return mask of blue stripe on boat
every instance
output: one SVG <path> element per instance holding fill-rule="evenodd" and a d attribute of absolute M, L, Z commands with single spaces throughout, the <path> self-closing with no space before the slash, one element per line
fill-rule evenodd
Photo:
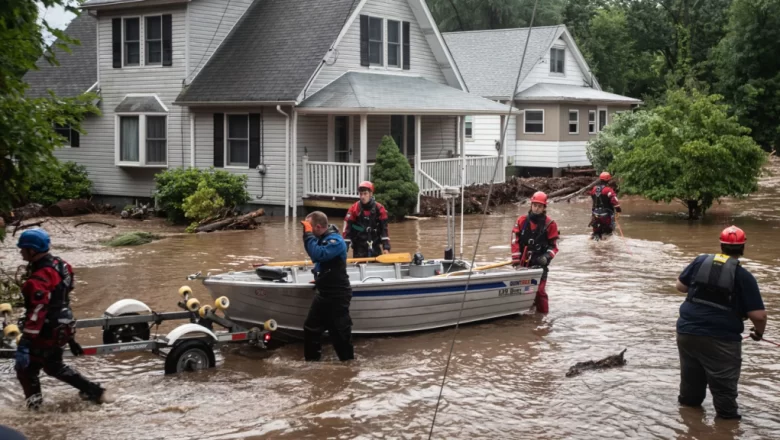
<path fill-rule="evenodd" d="M 379 291 L 357 292 L 353 293 L 353 297 L 365 297 L 388 296 L 413 295 L 424 294 L 454 292 L 463 291 L 466 289 L 466 285 L 457 285 L 459 286 L 436 287 L 408 289 L 384 290 Z M 469 290 L 472 291 L 476 290 L 493 289 L 505 288 L 506 284 L 503 282 L 491 282 L 493 283 L 473 284 L 469 285 Z"/>

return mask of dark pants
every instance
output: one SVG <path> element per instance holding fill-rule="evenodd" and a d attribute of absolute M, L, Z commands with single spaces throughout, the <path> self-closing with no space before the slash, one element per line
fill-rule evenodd
<path fill-rule="evenodd" d="M 612 234 L 615 228 L 615 220 L 614 214 L 604 214 L 600 215 L 592 215 L 590 226 L 592 227 L 592 235 L 595 237 L 600 237 L 604 235 Z"/>
<path fill-rule="evenodd" d="M 343 361 L 354 359 L 354 351 L 351 339 L 352 320 L 349 314 L 349 308 L 351 300 L 351 295 L 339 296 L 323 296 L 318 292 L 314 298 L 304 325 L 304 353 L 306 361 L 318 361 L 321 357 L 322 346 L 321 342 L 322 334 L 327 330 L 339 359 Z"/>
<path fill-rule="evenodd" d="M 381 242 L 377 241 L 373 242 L 370 248 L 368 242 L 352 241 L 353 254 L 353 258 L 357 258 L 376 257 L 383 254 L 381 246 Z"/>
<path fill-rule="evenodd" d="M 537 312 L 547 314 L 549 311 L 548 301 L 548 297 L 546 293 L 546 285 L 548 273 L 548 268 L 544 266 L 543 270 L 543 274 L 540 281 L 535 298 L 534 304 L 535 304 Z"/>
<path fill-rule="evenodd" d="M 76 371 L 63 363 L 63 351 L 61 347 L 43 348 L 32 347 L 31 352 L 31 358 L 29 366 L 21 371 L 17 371 L 17 377 L 23 388 L 27 402 L 27 406 L 31 408 L 38 408 L 42 402 L 42 397 L 39 376 L 41 368 L 48 375 L 56 378 L 78 389 L 92 400 L 97 400 L 102 396 L 103 388 L 98 384 L 90 381 Z"/>
<path fill-rule="evenodd" d="M 736 401 L 738 384 L 741 368 L 741 341 L 727 341 L 710 337 L 677 333 L 677 344 L 680 357 L 681 371 L 680 393 L 678 397 L 679 403 L 686 406 L 700 406 L 706 395 L 706 388 L 709 386 L 717 416 L 726 419 L 740 418 Z"/>

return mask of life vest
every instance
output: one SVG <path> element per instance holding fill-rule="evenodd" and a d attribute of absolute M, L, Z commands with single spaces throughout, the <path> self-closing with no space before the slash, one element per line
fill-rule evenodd
<path fill-rule="evenodd" d="M 315 286 L 321 294 L 326 296 L 351 294 L 351 287 L 346 269 L 346 259 L 337 257 L 327 261 L 319 262 L 315 274 Z M 341 235 L 336 227 L 331 225 L 328 230 L 319 240 L 319 245 L 327 245 L 330 240 L 335 240 L 343 242 Z"/>
<path fill-rule="evenodd" d="M 739 265 L 739 261 L 735 258 L 730 257 L 722 254 L 707 255 L 707 256 L 700 266 L 693 281 L 694 288 L 689 296 L 688 300 L 698 304 L 702 304 L 727 311 L 734 311 L 734 298 L 735 290 L 734 290 L 736 270 Z"/>
<path fill-rule="evenodd" d="M 357 237 L 360 241 L 376 243 L 378 245 L 381 239 L 378 228 L 379 218 L 379 210 L 376 201 L 372 198 L 368 205 L 364 205 L 360 202 L 356 202 L 359 204 L 359 210 L 357 216 L 353 221 L 351 226 L 353 230 L 357 231 Z"/>
<path fill-rule="evenodd" d="M 595 215 L 599 215 L 610 214 L 614 212 L 614 208 L 612 205 L 609 195 L 604 191 L 607 185 L 599 185 L 595 187 L 595 191 L 592 197 L 593 202 L 593 206 L 592 210 Z"/>
<path fill-rule="evenodd" d="M 57 272 L 61 279 L 50 293 L 51 297 L 47 306 L 46 325 L 52 327 L 56 327 L 61 324 L 68 324 L 72 319 L 72 312 L 70 309 L 70 299 L 69 294 L 74 288 L 74 283 L 73 274 L 69 271 L 65 261 L 57 257 L 48 255 L 30 266 L 28 270 L 30 271 L 30 277 L 35 277 L 35 273 L 43 269 L 48 267 L 53 269 Z M 32 305 L 25 295 L 25 307 L 28 311 L 33 309 Z"/>
<path fill-rule="evenodd" d="M 521 228 L 519 236 L 520 251 L 527 247 L 529 252 L 539 252 L 549 247 L 550 241 L 547 235 L 547 231 L 550 225 L 554 221 L 546 215 L 544 227 L 533 230 L 527 225 L 532 221 L 526 217 Z"/>

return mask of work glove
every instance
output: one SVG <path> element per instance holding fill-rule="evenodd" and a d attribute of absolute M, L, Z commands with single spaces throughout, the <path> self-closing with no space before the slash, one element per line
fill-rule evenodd
<path fill-rule="evenodd" d="M 21 371 L 29 367 L 30 363 L 30 358 L 29 341 L 23 338 L 19 342 L 15 355 L 15 371 Z"/>
<path fill-rule="evenodd" d="M 310 222 L 309 222 L 305 220 L 300 222 L 303 226 L 304 232 L 303 234 L 304 240 L 308 235 L 313 234 L 313 228 Z"/>
<path fill-rule="evenodd" d="M 535 261 L 536 265 L 540 266 L 545 267 L 549 264 L 549 259 L 546 255 L 542 255 L 542 256 L 537 257 Z"/>
<path fill-rule="evenodd" d="M 80 356 L 84 355 L 84 351 L 82 347 L 75 341 L 76 340 L 71 338 L 68 342 L 68 345 L 72 354 L 77 357 Z"/>
<path fill-rule="evenodd" d="M 754 326 L 751 330 L 750 337 L 755 341 L 761 341 L 763 337 L 763 333 L 760 333 L 756 331 L 755 327 Z"/>

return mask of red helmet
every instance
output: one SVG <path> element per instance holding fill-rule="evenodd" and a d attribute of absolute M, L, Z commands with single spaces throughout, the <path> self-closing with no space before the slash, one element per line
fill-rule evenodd
<path fill-rule="evenodd" d="M 531 198 L 531 203 L 539 203 L 544 205 L 547 206 L 547 199 L 548 199 L 547 195 L 543 192 L 541 191 L 537 191 L 539 192 L 534 193 L 532 197 Z"/>
<path fill-rule="evenodd" d="M 611 176 L 609 172 L 605 171 L 601 173 L 599 177 L 601 181 L 607 181 L 611 180 Z"/>
<path fill-rule="evenodd" d="M 364 181 L 360 183 L 358 187 L 358 191 L 359 191 L 364 188 L 369 190 L 372 194 L 374 191 L 374 185 L 369 181 Z"/>
<path fill-rule="evenodd" d="M 720 235 L 720 243 L 724 244 L 739 245 L 746 243 L 746 236 L 743 230 L 737 227 L 732 225 L 723 230 Z"/>

